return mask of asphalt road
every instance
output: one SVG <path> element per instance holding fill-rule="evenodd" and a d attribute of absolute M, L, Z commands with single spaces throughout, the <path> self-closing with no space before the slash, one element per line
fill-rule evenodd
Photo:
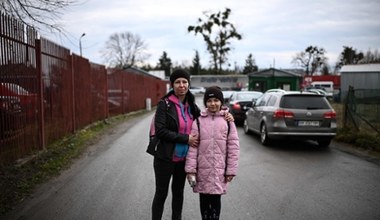
<path fill-rule="evenodd" d="M 280 142 L 270 147 L 260 145 L 258 137 L 244 134 L 243 129 L 238 127 L 241 149 L 238 175 L 229 186 L 227 195 L 222 196 L 222 210 L 221 219 L 232 220 L 243 219 L 290 219 L 295 220 L 299 219 L 370 220 L 380 219 L 380 164 L 335 149 L 334 144 L 328 149 L 319 149 L 314 143 L 304 142 Z M 4 219 L 31 219 L 35 220 L 54 219 L 94 219 L 121 220 L 150 219 L 150 211 L 154 190 L 153 158 L 145 152 L 148 130 L 152 114 L 148 114 L 133 119 L 115 128 L 90 148 L 87 153 L 60 176 L 38 188 L 31 198 L 26 200 Z M 193 193 L 186 183 L 183 219 L 200 219 L 198 195 Z M 163 219 L 170 219 L 170 208 L 171 196 L 169 193 Z"/>

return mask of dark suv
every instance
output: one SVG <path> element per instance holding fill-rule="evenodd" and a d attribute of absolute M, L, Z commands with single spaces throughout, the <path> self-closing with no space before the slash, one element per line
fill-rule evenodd
<path fill-rule="evenodd" d="M 261 142 L 265 145 L 268 145 L 272 139 L 291 138 L 317 141 L 318 145 L 322 147 L 327 147 L 335 136 L 337 127 L 336 122 L 336 114 L 327 99 L 323 95 L 307 92 L 302 92 L 280 91 L 276 92 L 266 93 L 255 102 L 252 103 L 252 107 L 246 112 L 246 118 L 244 122 L 244 130 L 248 135 L 251 131 L 260 135 Z"/>
<path fill-rule="evenodd" d="M 235 123 L 240 124 L 242 124 L 245 118 L 246 112 L 249 108 L 251 105 L 253 100 L 255 100 L 260 97 L 263 93 L 262 92 L 254 91 L 234 91 L 230 96 L 228 105 L 230 113 L 231 113 L 235 120 Z"/>

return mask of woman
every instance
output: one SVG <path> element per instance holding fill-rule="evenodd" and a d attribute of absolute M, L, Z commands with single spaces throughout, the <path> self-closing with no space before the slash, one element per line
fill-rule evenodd
<path fill-rule="evenodd" d="M 172 219 L 181 219 L 183 202 L 183 194 L 186 178 L 186 174 L 184 170 L 186 156 L 189 146 L 198 145 L 198 136 L 190 134 L 192 123 L 200 114 L 200 110 L 196 104 L 194 95 L 189 91 L 190 81 L 190 75 L 184 70 L 179 69 L 173 72 L 170 77 L 170 82 L 173 89 L 166 95 L 162 98 L 158 104 L 155 117 L 155 123 L 156 135 L 160 140 L 154 157 L 155 187 L 155 193 L 152 205 L 152 219 L 154 220 L 162 218 L 164 208 L 164 204 L 168 194 L 170 179 L 173 178 L 171 187 L 172 191 Z M 232 115 L 228 115 L 228 120 L 233 121 Z"/>
<path fill-rule="evenodd" d="M 227 183 L 231 182 L 237 172 L 239 153 L 239 140 L 235 124 L 224 121 L 225 114 L 227 114 L 227 108 L 222 106 L 224 101 L 223 94 L 219 87 L 211 87 L 206 90 L 204 97 L 204 102 L 206 109 L 202 111 L 197 123 L 193 123 L 191 134 L 200 137 L 199 146 L 195 147 L 190 147 L 187 157 L 185 166 L 185 170 L 188 174 L 189 183 L 193 186 L 193 191 L 199 194 L 201 215 L 202 219 L 219 219 L 221 208 L 221 195 L 225 194 L 227 189 Z"/>

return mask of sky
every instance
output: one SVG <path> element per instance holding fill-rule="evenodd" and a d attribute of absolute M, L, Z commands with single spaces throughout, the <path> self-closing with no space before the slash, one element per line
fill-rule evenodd
<path fill-rule="evenodd" d="M 190 66 L 197 50 L 203 67 L 209 66 L 209 54 L 206 50 L 206 45 L 201 36 L 187 32 L 187 26 L 196 25 L 198 18 L 205 18 L 203 12 L 207 11 L 214 13 L 230 7 L 231 13 L 229 20 L 243 36 L 242 40 L 230 40 L 233 48 L 228 57 L 232 69 L 236 66 L 243 68 L 248 55 L 252 54 L 259 68 L 263 69 L 273 67 L 281 69 L 296 68 L 291 62 L 293 57 L 310 45 L 325 48 L 329 66 L 334 66 L 343 50 L 343 46 L 348 46 L 362 52 L 380 50 L 380 0 L 229 0 L 193 0 L 189 1 L 177 0 L 80 0 L 80 3 L 72 6 L 62 14 L 60 24 L 65 29 L 66 35 L 54 34 L 41 35 L 69 49 L 74 53 L 79 54 L 79 40 L 82 45 L 82 54 L 92 62 L 100 64 L 104 63 L 101 52 L 110 36 L 115 33 L 131 32 L 140 36 L 147 46 L 147 52 L 150 56 L 147 62 L 155 66 L 165 50 L 173 64 L 184 64 Z M 85 36 L 81 37 L 84 32 Z"/>

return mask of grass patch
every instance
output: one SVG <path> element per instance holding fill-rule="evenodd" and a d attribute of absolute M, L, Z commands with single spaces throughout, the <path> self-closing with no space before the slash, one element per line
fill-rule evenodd
<path fill-rule="evenodd" d="M 336 141 L 338 141 L 351 144 L 359 148 L 372 151 L 376 151 L 380 152 L 380 139 L 379 135 L 377 135 L 369 133 L 357 131 L 353 129 L 349 128 L 342 128 L 337 130 L 337 135 L 335 138 Z"/>
<path fill-rule="evenodd" d="M 333 103 L 333 107 L 337 114 L 337 124 L 338 126 L 337 135 L 334 140 L 341 142 L 350 144 L 358 148 L 364 149 L 366 150 L 380 152 L 380 136 L 375 132 L 367 129 L 363 129 L 359 131 L 349 126 L 343 127 L 344 113 L 344 108 L 343 104 Z"/>
<path fill-rule="evenodd" d="M 117 116 L 101 121 L 92 124 L 74 134 L 65 137 L 48 146 L 47 149 L 41 152 L 37 152 L 28 158 L 14 165 L 3 167 L 0 170 L 0 188 L 1 192 L 0 203 L 0 216 L 2 216 L 11 210 L 14 206 L 18 204 L 31 194 L 38 185 L 47 181 L 51 178 L 58 175 L 72 164 L 73 160 L 79 157 L 83 153 L 85 149 L 93 143 L 95 139 L 109 129 L 127 120 L 132 117 L 143 114 L 147 111 L 140 111 L 140 112 Z"/>

